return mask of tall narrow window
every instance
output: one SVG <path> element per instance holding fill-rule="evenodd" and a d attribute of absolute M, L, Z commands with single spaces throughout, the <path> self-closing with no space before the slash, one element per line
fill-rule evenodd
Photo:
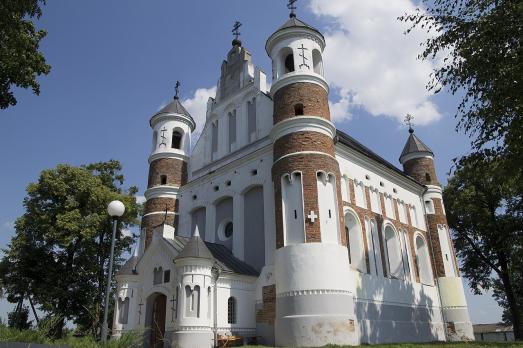
<path fill-rule="evenodd" d="M 234 297 L 230 297 L 228 300 L 228 323 L 231 324 L 236 324 L 236 313 L 236 300 Z"/>
<path fill-rule="evenodd" d="M 208 306 L 207 311 L 207 316 L 210 320 L 211 317 L 212 307 L 212 300 L 211 296 L 212 292 L 211 287 L 208 287 L 207 292 L 207 302 Z"/>
<path fill-rule="evenodd" d="M 409 206 L 410 213 L 411 225 L 414 227 L 419 228 L 419 223 L 417 214 L 416 207 L 412 205 Z"/>
<path fill-rule="evenodd" d="M 303 104 L 299 103 L 294 106 L 295 116 L 303 116 L 304 114 L 304 108 Z"/>
<path fill-rule="evenodd" d="M 403 279 L 403 260 L 402 256 L 401 245 L 399 237 L 395 230 L 390 225 L 386 225 L 384 229 L 384 240 L 385 248 L 386 252 L 388 269 L 390 277 L 401 279 Z"/>
<path fill-rule="evenodd" d="M 338 232 L 339 228 L 337 212 L 336 181 L 334 174 L 328 174 L 324 172 L 318 172 L 317 175 L 318 202 L 321 239 L 322 243 L 333 243 L 335 244 L 339 243 L 339 239 Z"/>
<path fill-rule="evenodd" d="M 364 249 L 362 228 L 358 218 L 352 213 L 348 212 L 345 216 L 345 222 L 348 234 L 348 240 L 350 256 L 351 267 L 361 272 L 366 272 L 366 267 Z"/>
<path fill-rule="evenodd" d="M 313 58 L 313 62 L 314 72 L 317 74 L 323 75 L 323 67 L 321 54 L 319 50 L 315 49 L 314 49 L 312 54 Z"/>
<path fill-rule="evenodd" d="M 118 322 L 121 324 L 127 324 L 128 322 L 129 303 L 130 301 L 129 297 L 127 297 L 123 300 L 120 298 L 118 298 Z"/>
<path fill-rule="evenodd" d="M 371 206 L 371 210 L 376 213 L 381 213 L 380 195 L 378 190 L 376 189 L 372 189 L 370 190 Z"/>
<path fill-rule="evenodd" d="M 236 147 L 236 110 L 233 110 L 235 111 L 229 113 L 228 116 L 228 131 L 229 135 L 228 150 L 230 152 L 234 151 Z"/>
<path fill-rule="evenodd" d="M 431 181 L 431 177 L 429 173 L 426 173 L 425 175 L 425 179 L 428 183 L 429 182 Z"/>
<path fill-rule="evenodd" d="M 356 205 L 363 208 L 367 208 L 366 204 L 365 193 L 365 188 L 363 182 L 356 182 L 355 180 L 355 191 L 356 201 Z"/>
<path fill-rule="evenodd" d="M 407 223 L 406 214 L 405 205 L 403 201 L 397 200 L 397 204 L 398 208 L 399 219 L 401 223 Z"/>
<path fill-rule="evenodd" d="M 154 151 L 156 149 L 157 141 L 158 132 L 156 131 L 153 132 L 152 147 L 152 151 Z"/>
<path fill-rule="evenodd" d="M 165 175 L 161 175 L 160 178 L 160 184 L 162 185 L 166 185 L 167 183 L 167 176 Z"/>
<path fill-rule="evenodd" d="M 342 200 L 345 202 L 350 202 L 349 194 L 348 189 L 348 180 L 346 176 L 344 174 L 341 178 L 341 183 L 340 181 L 341 187 Z"/>
<path fill-rule="evenodd" d="M 200 316 L 200 286 L 198 285 L 196 285 L 193 290 L 192 293 L 192 310 L 195 314 L 195 316 L 199 318 Z"/>
<path fill-rule="evenodd" d="M 285 63 L 285 73 L 289 73 L 295 71 L 294 60 L 292 52 L 285 57 L 284 65 Z"/>
<path fill-rule="evenodd" d="M 213 123 L 212 124 L 212 132 L 211 137 L 212 135 L 211 143 L 213 159 L 218 149 L 218 121 L 217 121 Z"/>
<path fill-rule="evenodd" d="M 157 285 L 162 283 L 163 277 L 163 269 L 161 266 L 158 268 L 154 268 L 153 273 L 153 285 Z"/>
<path fill-rule="evenodd" d="M 174 130 L 172 134 L 172 138 L 171 147 L 174 149 L 181 149 L 182 135 L 179 131 L 175 130 Z"/>
<path fill-rule="evenodd" d="M 426 243 L 424 239 L 419 235 L 415 238 L 416 250 L 416 263 L 418 271 L 419 277 L 419 281 L 424 284 L 433 285 L 431 267 L 428 248 Z"/>
<path fill-rule="evenodd" d="M 302 178 L 301 173 L 297 172 L 285 175 L 281 178 L 282 194 L 282 210 L 284 221 L 283 225 L 285 245 L 289 245 L 303 243 L 305 242 L 304 223 L 303 197 L 302 188 Z"/>
<path fill-rule="evenodd" d="M 255 140 L 256 138 L 256 131 L 257 127 L 256 122 L 257 122 L 256 117 L 256 98 L 253 99 L 253 100 L 247 103 L 248 109 L 248 141 L 251 142 Z"/>
<path fill-rule="evenodd" d="M 392 219 L 395 219 L 395 213 L 393 207 L 393 200 L 391 195 L 385 194 L 385 208 L 386 216 Z"/>

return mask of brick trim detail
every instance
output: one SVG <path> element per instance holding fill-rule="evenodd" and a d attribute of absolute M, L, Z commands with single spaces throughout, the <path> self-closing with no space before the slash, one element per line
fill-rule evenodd
<path fill-rule="evenodd" d="M 275 285 L 271 285 L 262 287 L 262 308 L 256 312 L 256 323 L 265 323 L 273 326 L 275 321 L 276 311 L 276 290 Z"/>
<path fill-rule="evenodd" d="M 299 104 L 303 105 L 303 115 L 309 115 L 318 116 L 330 120 L 330 115 L 327 91 L 322 87 L 312 83 L 301 82 L 288 85 L 278 90 L 274 96 L 274 111 L 273 120 L 274 124 L 286 119 L 297 116 L 295 112 L 295 105 Z"/>
<path fill-rule="evenodd" d="M 339 164 L 334 158 L 320 154 L 297 154 L 299 155 L 284 158 L 274 164 L 272 170 L 272 177 L 275 189 L 275 206 L 276 228 L 276 248 L 284 247 L 283 222 L 282 201 L 281 180 L 282 176 L 297 171 L 302 173 L 303 194 L 304 206 L 304 217 L 312 210 L 319 214 L 318 194 L 317 183 L 317 171 L 323 171 L 333 173 L 336 178 L 336 183 L 338 210 L 338 219 L 339 223 L 338 230 L 342 245 L 346 245 L 346 239 L 344 231 L 344 225 L 343 204 L 341 195 L 340 176 Z M 320 220 L 319 219 L 312 223 L 305 218 L 305 232 L 306 242 L 321 242 Z"/>

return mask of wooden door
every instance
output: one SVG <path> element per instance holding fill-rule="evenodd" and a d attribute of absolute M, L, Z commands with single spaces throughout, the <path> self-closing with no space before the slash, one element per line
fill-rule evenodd
<path fill-rule="evenodd" d="M 155 299 L 153 305 L 153 309 L 151 327 L 151 339 L 150 343 L 151 348 L 163 348 L 164 346 L 165 327 L 166 305 L 166 296 L 158 294 Z"/>

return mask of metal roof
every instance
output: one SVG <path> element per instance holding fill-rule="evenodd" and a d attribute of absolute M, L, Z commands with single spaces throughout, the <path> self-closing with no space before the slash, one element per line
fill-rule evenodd
<path fill-rule="evenodd" d="M 420 186 L 421 184 L 413 178 L 404 173 L 404 172 L 365 146 L 352 137 L 345 133 L 337 129 L 337 138 L 339 142 L 347 146 L 369 158 L 390 169 Z"/>
<path fill-rule="evenodd" d="M 213 256 L 206 245 L 206 244 L 201 238 L 198 234 L 194 234 L 185 245 L 183 249 L 178 255 L 175 259 L 188 258 L 195 258 L 208 259 L 212 260 Z"/>
<path fill-rule="evenodd" d="M 423 152 L 427 152 L 433 155 L 434 155 L 431 149 L 426 145 L 412 132 L 411 132 L 402 152 L 400 158 L 401 162 L 401 158 L 407 155 L 412 153 Z"/>
<path fill-rule="evenodd" d="M 186 116 L 191 118 L 192 120 L 192 116 L 189 113 L 183 106 L 179 100 L 179 98 L 174 98 L 174 100 L 159 111 L 155 114 L 160 114 L 164 113 L 171 114 L 178 114 Z"/>
<path fill-rule="evenodd" d="M 120 268 L 116 274 L 117 276 L 124 275 L 131 275 L 135 274 L 135 267 L 138 260 L 138 256 L 133 256 L 127 260 L 124 265 Z"/>

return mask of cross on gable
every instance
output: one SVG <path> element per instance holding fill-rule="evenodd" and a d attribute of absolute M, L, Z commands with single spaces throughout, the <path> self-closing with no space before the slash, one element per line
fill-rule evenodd
<path fill-rule="evenodd" d="M 291 10 L 290 17 L 292 18 L 296 17 L 295 10 L 298 8 L 295 5 L 295 3 L 298 1 L 296 0 L 288 0 L 287 8 L 290 10 Z"/>
<path fill-rule="evenodd" d="M 309 215 L 307 217 L 313 224 L 318 217 L 315 213 L 315 212 L 311 210 Z"/>
<path fill-rule="evenodd" d="M 233 28 L 232 32 L 235 37 L 235 38 L 237 41 L 239 37 L 241 33 L 240 34 L 239 29 L 242 25 L 242 23 L 238 21 L 237 20 L 233 26 Z"/>

